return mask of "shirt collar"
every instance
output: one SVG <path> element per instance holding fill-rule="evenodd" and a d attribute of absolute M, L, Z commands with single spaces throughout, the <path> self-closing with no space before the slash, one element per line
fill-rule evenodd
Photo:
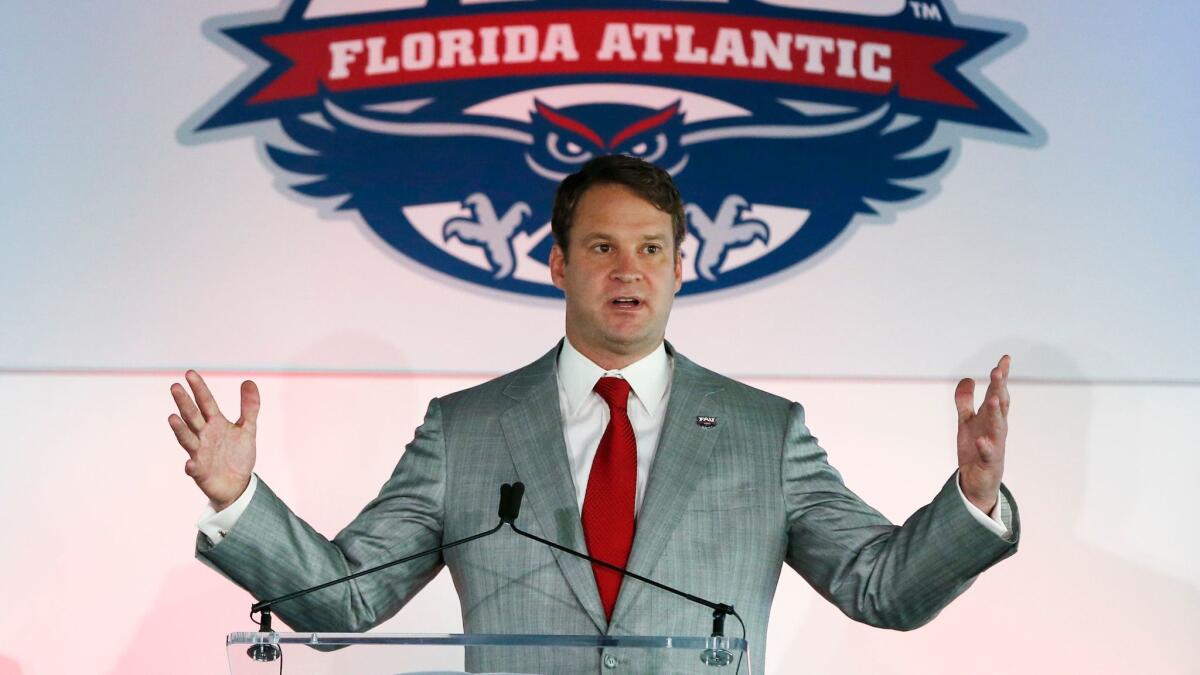
<path fill-rule="evenodd" d="M 592 391 L 597 381 L 604 376 L 619 375 L 628 381 L 635 396 L 649 414 L 653 415 L 662 403 L 670 383 L 671 373 L 671 360 L 662 343 L 650 354 L 622 369 L 606 371 L 575 349 L 569 340 L 565 339 L 557 361 L 558 380 L 567 399 L 568 409 L 571 414 L 576 413 Z"/>

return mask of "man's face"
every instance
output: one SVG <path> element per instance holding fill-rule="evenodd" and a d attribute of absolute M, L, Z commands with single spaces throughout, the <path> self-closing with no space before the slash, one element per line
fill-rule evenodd
<path fill-rule="evenodd" d="M 566 295 L 566 333 L 572 345 L 604 368 L 620 368 L 653 351 L 664 338 L 666 325 L 674 295 L 682 285 L 682 263 L 673 241 L 672 217 L 620 184 L 600 184 L 589 187 L 577 204 L 568 244 L 569 256 L 556 246 L 552 250 L 550 264 L 553 282 Z"/>

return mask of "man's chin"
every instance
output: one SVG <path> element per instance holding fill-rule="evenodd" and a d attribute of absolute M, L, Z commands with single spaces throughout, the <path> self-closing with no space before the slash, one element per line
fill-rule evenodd
<path fill-rule="evenodd" d="M 662 342 L 662 336 L 644 332 L 634 334 L 617 332 L 604 335 L 605 341 L 612 353 L 630 356 L 640 356 L 650 353 Z"/>

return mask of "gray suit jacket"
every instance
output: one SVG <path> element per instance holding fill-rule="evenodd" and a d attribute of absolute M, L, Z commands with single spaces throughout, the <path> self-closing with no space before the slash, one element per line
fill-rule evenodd
<path fill-rule="evenodd" d="M 735 605 L 745 621 L 756 672 L 762 672 L 768 614 L 784 561 L 852 619 L 903 631 L 930 620 L 983 570 L 1015 551 L 1020 522 L 1010 493 L 1012 542 L 990 533 L 969 515 L 951 478 L 934 499 L 898 528 L 847 489 L 806 427 L 802 406 L 708 371 L 674 351 L 674 372 L 664 426 L 639 515 L 628 569 L 700 596 Z M 273 597 L 484 530 L 495 524 L 499 484 L 521 480 L 528 488 L 519 524 L 528 531 L 582 551 L 585 546 L 561 425 L 555 369 L 557 347 L 529 366 L 473 388 L 431 401 L 424 421 L 381 492 L 331 543 L 292 513 L 263 481 L 235 528 L 215 547 L 200 534 L 196 555 L 260 598 Z M 465 631 L 482 633 L 707 635 L 712 612 L 630 579 L 623 584 L 611 622 L 606 622 L 590 564 L 503 531 L 494 536 L 280 605 L 276 614 L 299 631 L 365 631 L 392 616 L 445 565 L 449 567 L 459 596 Z M 601 654 L 591 649 L 556 655 L 543 648 L 501 653 L 482 650 L 469 655 L 470 669 L 565 673 L 602 673 Z M 648 661 L 645 652 L 614 650 L 622 672 L 693 672 L 704 667 L 690 654 L 682 661 Z M 697 425 L 697 416 L 717 418 L 713 428 Z M 738 636 L 737 624 L 730 619 L 726 634 Z"/>

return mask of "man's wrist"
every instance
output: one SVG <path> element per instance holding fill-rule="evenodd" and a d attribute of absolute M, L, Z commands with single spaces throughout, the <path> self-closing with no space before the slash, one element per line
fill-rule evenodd
<path fill-rule="evenodd" d="M 257 476 L 252 474 L 248 486 L 236 500 L 224 509 L 217 511 L 211 501 L 206 506 L 197 524 L 198 528 L 209 540 L 212 545 L 220 543 L 240 518 L 247 508 L 252 500 L 257 486 Z"/>
<path fill-rule="evenodd" d="M 1003 516 L 1005 509 L 1005 499 L 998 487 L 993 497 L 991 508 L 984 510 L 968 497 L 963 488 L 961 477 L 961 470 L 956 474 L 955 481 L 958 494 L 967 511 L 975 520 L 998 536 L 1007 539 L 1011 534 Z"/>
<path fill-rule="evenodd" d="M 253 474 L 246 477 L 240 488 L 232 498 L 219 502 L 212 499 L 209 500 L 209 505 L 216 513 L 220 513 L 238 501 L 246 492 L 252 482 Z"/>
<path fill-rule="evenodd" d="M 999 492 L 998 490 L 991 495 L 990 499 L 984 499 L 968 494 L 966 496 L 971 503 L 982 512 L 990 515 L 998 503 Z"/>
<path fill-rule="evenodd" d="M 965 479 L 963 469 L 959 469 L 957 480 L 960 492 L 970 503 L 984 513 L 991 513 L 998 503 L 1000 495 L 999 483 L 982 488 L 972 485 L 968 485 Z"/>

